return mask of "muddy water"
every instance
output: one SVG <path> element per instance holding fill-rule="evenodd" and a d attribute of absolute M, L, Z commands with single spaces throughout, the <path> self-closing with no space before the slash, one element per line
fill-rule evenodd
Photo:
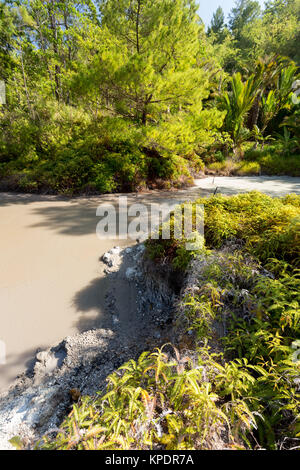
<path fill-rule="evenodd" d="M 13 382 L 17 375 L 24 371 L 30 364 L 36 351 L 58 343 L 63 337 L 95 327 L 100 327 L 104 319 L 104 298 L 108 287 L 100 258 L 109 249 L 116 245 L 123 246 L 133 244 L 133 240 L 99 240 L 96 235 L 96 225 L 99 220 L 96 216 L 96 209 L 100 203 L 113 203 L 118 209 L 118 196 L 65 199 L 54 197 L 0 193 L 0 341 L 4 342 L 6 347 L 6 363 L 0 366 L 0 390 L 4 390 Z M 128 202 L 151 204 L 182 202 L 206 193 L 196 189 L 187 192 L 167 193 L 151 193 L 128 196 Z"/>

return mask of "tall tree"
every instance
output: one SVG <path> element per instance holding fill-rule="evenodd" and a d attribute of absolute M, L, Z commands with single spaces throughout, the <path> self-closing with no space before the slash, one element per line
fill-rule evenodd
<path fill-rule="evenodd" d="M 212 19 L 211 24 L 208 30 L 208 33 L 212 32 L 218 35 L 221 34 L 225 26 L 225 17 L 223 9 L 219 6 L 214 14 Z"/>
<path fill-rule="evenodd" d="M 244 27 L 255 19 L 260 15 L 261 11 L 260 5 L 258 1 L 254 0 L 236 0 L 236 3 L 229 16 L 229 25 L 232 32 L 237 40 L 240 40 L 242 31 Z"/>
<path fill-rule="evenodd" d="M 23 19 L 23 23 L 26 28 L 26 36 L 32 46 L 32 53 L 41 57 L 41 67 L 44 67 L 44 78 L 48 77 L 48 82 L 57 101 L 63 101 L 68 102 L 70 97 L 68 87 L 64 86 L 64 82 L 70 68 L 72 60 L 76 58 L 77 50 L 76 41 L 73 41 L 72 32 L 74 27 L 80 23 L 84 17 L 90 18 L 91 20 L 96 21 L 96 10 L 94 4 L 91 0 L 85 0 L 81 2 L 74 0 L 64 0 L 60 1 L 50 0 L 32 0 L 29 2 L 19 2 L 19 12 Z"/>
<path fill-rule="evenodd" d="M 202 111 L 202 101 L 210 95 L 210 78 L 212 71 L 203 54 L 199 40 L 203 28 L 199 23 L 197 15 L 197 6 L 194 0 L 106 0 L 101 3 L 102 28 L 88 26 L 82 40 L 83 51 L 82 66 L 78 75 L 81 80 L 80 87 L 87 87 L 94 96 L 95 102 L 100 96 L 102 105 L 110 113 L 130 120 L 148 129 L 154 146 L 158 141 L 168 147 L 168 141 L 173 145 L 182 143 L 187 146 L 192 145 L 206 126 L 208 140 L 210 127 L 222 122 L 222 115 L 214 110 Z"/>
<path fill-rule="evenodd" d="M 300 64 L 300 54 L 299 50 L 300 34 L 300 0 L 273 0 L 266 3 L 266 7 L 261 17 L 250 23 L 245 26 L 241 34 L 245 58 L 251 59 L 255 61 L 260 56 L 270 55 L 275 53 L 286 56 Z"/>
<path fill-rule="evenodd" d="M 0 79 L 5 80 L 10 73 L 14 64 L 14 61 L 11 53 L 13 49 L 13 37 L 15 32 L 14 15 L 13 13 L 5 3 L 0 3 Z"/>
<path fill-rule="evenodd" d="M 117 74 L 109 73 L 107 77 L 109 81 L 111 91 L 109 101 L 116 103 L 119 110 L 123 109 L 125 114 L 130 115 L 145 124 L 148 119 L 156 119 L 156 113 L 170 113 L 173 106 L 177 109 L 188 106 L 196 95 L 201 99 L 205 87 L 200 85 L 205 82 L 203 71 L 197 64 L 200 59 L 199 34 L 200 27 L 197 23 L 196 18 L 197 7 L 194 0 L 130 0 L 107 0 L 102 3 L 102 26 L 107 27 L 109 31 L 119 42 L 118 49 L 122 51 Z M 107 67 L 107 61 L 100 61 L 100 67 Z"/>

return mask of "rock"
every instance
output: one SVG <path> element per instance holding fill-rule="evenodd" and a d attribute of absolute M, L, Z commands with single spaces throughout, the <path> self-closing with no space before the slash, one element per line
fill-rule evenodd
<path fill-rule="evenodd" d="M 121 264 L 122 259 L 121 258 L 121 251 L 120 247 L 114 247 L 102 256 L 102 261 L 107 265 L 109 269 L 106 268 L 105 271 L 106 274 L 110 274 L 112 272 L 117 272 L 118 269 Z"/>
<path fill-rule="evenodd" d="M 113 265 L 112 257 L 110 253 L 108 252 L 104 254 L 102 258 L 102 261 L 110 267 L 114 266 Z"/>
<path fill-rule="evenodd" d="M 145 245 L 143 243 L 141 244 L 137 247 L 137 249 L 139 253 L 143 253 L 146 249 Z"/>
<path fill-rule="evenodd" d="M 135 279 L 136 275 L 136 269 L 132 267 L 130 267 L 126 269 L 126 271 L 125 275 L 127 279 L 127 280 L 132 281 Z"/>
<path fill-rule="evenodd" d="M 121 248 L 119 247 L 115 247 L 113 248 L 108 252 L 112 255 L 119 255 L 121 251 Z"/>
<path fill-rule="evenodd" d="M 42 364 L 46 364 L 46 363 L 49 359 L 50 353 L 47 351 L 42 351 L 36 354 L 36 360 L 42 363 Z"/>
<path fill-rule="evenodd" d="M 39 384 L 44 376 L 46 376 L 54 372 L 54 371 L 60 364 L 64 358 L 61 354 L 57 354 L 50 351 L 42 351 L 36 354 L 36 362 L 34 366 L 35 384 Z"/>

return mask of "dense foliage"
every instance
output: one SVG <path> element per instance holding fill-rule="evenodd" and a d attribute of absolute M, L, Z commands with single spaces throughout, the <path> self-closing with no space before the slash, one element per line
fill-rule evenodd
<path fill-rule="evenodd" d="M 299 175 L 299 106 L 297 98 L 299 19 L 299 0 L 269 0 L 263 13 L 255 0 L 237 0 L 227 27 L 222 9 L 218 9 L 206 34 L 195 0 L 105 0 L 77 2 L 73 0 L 32 0 L 4 1 L 0 3 L 0 79 L 6 83 L 6 104 L 0 104 L 0 181 L 3 188 L 31 191 L 46 191 L 72 193 L 81 191 L 101 193 L 139 188 L 169 182 L 176 185 L 189 184 L 193 176 L 205 171 L 223 172 L 224 164 L 228 173 L 247 174 L 267 173 Z M 264 146 L 270 144 L 270 157 L 255 158 L 247 165 L 242 160 L 246 150 L 265 151 Z"/>
<path fill-rule="evenodd" d="M 195 222 L 195 204 L 204 205 L 204 233 L 206 248 L 220 249 L 224 243 L 229 242 L 233 239 L 237 239 L 242 243 L 245 250 L 258 258 L 260 262 L 265 262 L 270 258 L 275 258 L 290 263 L 297 269 L 300 264 L 299 213 L 299 196 L 290 195 L 283 198 L 275 198 L 255 192 L 230 197 L 219 195 L 214 197 L 198 199 L 192 206 Z M 174 238 L 174 214 L 171 218 L 171 239 L 162 239 L 161 232 L 159 243 L 155 239 L 147 240 L 149 256 L 154 259 L 166 259 L 184 268 L 194 254 L 193 250 L 187 253 L 185 249 L 186 241 L 184 236 L 180 239 Z"/>
<path fill-rule="evenodd" d="M 299 448 L 300 438 L 299 378 L 300 368 L 299 354 L 300 314 L 299 239 L 300 197 L 291 195 L 281 199 L 272 199 L 258 192 L 229 197 L 216 196 L 197 202 L 204 204 L 206 221 L 205 247 L 195 253 L 186 275 L 192 274 L 192 281 L 182 293 L 176 316 L 174 330 L 177 337 L 177 346 L 166 345 L 156 351 L 143 353 L 137 361 L 130 361 L 109 377 L 107 391 L 95 398 L 83 397 L 65 421 L 55 439 L 46 438 L 37 445 L 47 449 L 282 449 Z M 191 254 L 185 250 L 182 240 L 179 245 L 173 240 L 176 250 L 170 250 L 170 241 L 157 240 L 148 243 L 147 254 L 157 259 L 169 257 L 169 263 L 181 261 L 182 270 L 191 262 Z"/>

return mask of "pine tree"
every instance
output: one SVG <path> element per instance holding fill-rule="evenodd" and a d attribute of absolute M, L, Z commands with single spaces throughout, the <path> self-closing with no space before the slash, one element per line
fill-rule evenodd
<path fill-rule="evenodd" d="M 102 3 L 102 10 L 103 18 L 102 23 L 119 42 L 124 60 L 123 66 L 119 68 L 118 75 L 113 79 L 114 88 L 110 100 L 115 100 L 119 110 L 124 109 L 124 113 L 132 116 L 143 124 L 149 119 L 157 119 L 157 113 L 170 112 L 172 107 L 179 108 L 186 105 L 193 99 L 193 95 L 199 94 L 197 87 L 204 78 L 197 64 L 199 56 L 199 44 L 198 40 L 199 28 L 196 21 L 196 6 L 194 1 L 174 0 L 137 0 L 133 1 L 127 0 L 109 0 Z"/>
<path fill-rule="evenodd" d="M 18 10 L 22 19 L 23 26 L 22 30 L 26 32 L 25 37 L 31 45 L 31 56 L 41 56 L 40 71 L 45 81 L 45 88 L 50 87 L 57 101 L 69 102 L 70 99 L 68 85 L 64 83 L 72 62 L 76 58 L 77 52 L 77 46 L 72 36 L 73 28 L 79 24 L 85 17 L 95 22 L 97 21 L 97 15 L 94 3 L 90 0 L 85 0 L 79 3 L 75 0 L 64 0 L 60 1 L 52 0 L 31 0 L 29 3 L 21 1 Z M 19 31 L 19 38 L 22 32 Z"/>
<path fill-rule="evenodd" d="M 230 19 L 229 24 L 231 30 L 237 40 L 240 40 L 242 30 L 243 30 L 244 26 L 250 23 L 260 15 L 261 10 L 259 2 L 255 0 L 236 0 L 235 7 L 231 11 L 229 18 Z"/>
<path fill-rule="evenodd" d="M 202 112 L 202 100 L 208 98 L 210 91 L 210 77 L 212 72 L 209 65 L 203 56 L 199 39 L 202 29 L 196 14 L 197 8 L 195 0 L 106 0 L 101 4 L 102 20 L 101 29 L 88 27 L 83 43 L 86 48 L 84 55 L 86 59 L 81 74 L 82 86 L 92 87 L 95 93 L 94 98 L 101 96 L 102 102 L 110 113 L 127 118 L 140 125 L 148 127 L 154 147 L 159 142 L 167 148 L 179 148 L 183 151 L 193 145 L 202 130 L 221 125 L 223 115 L 215 109 Z M 211 136 L 208 130 L 207 139 Z"/>
<path fill-rule="evenodd" d="M 11 73 L 14 65 L 14 61 L 11 53 L 13 49 L 13 36 L 15 31 L 14 22 L 14 16 L 11 10 L 4 4 L 0 4 L 0 80 L 6 80 Z"/>
<path fill-rule="evenodd" d="M 212 32 L 217 35 L 221 34 L 225 26 L 225 17 L 223 9 L 219 6 L 214 14 L 212 19 L 211 24 L 208 30 L 208 33 Z"/>

